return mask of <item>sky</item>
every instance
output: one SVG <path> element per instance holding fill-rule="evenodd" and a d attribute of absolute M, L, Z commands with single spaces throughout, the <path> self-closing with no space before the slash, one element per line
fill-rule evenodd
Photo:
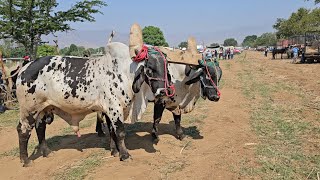
<path fill-rule="evenodd" d="M 142 28 L 146 26 L 154 26 L 158 27 L 163 31 L 165 38 L 170 46 L 177 46 L 181 41 L 186 41 L 189 36 L 194 36 L 199 44 L 223 43 L 226 38 L 235 38 L 240 44 L 247 35 L 260 35 L 265 32 L 275 32 L 272 26 L 276 21 L 277 18 L 288 18 L 294 12 L 301 7 L 311 9 L 320 6 L 315 6 L 313 1 L 309 2 L 302 0 L 270 0 L 266 1 L 262 0 L 230 0 L 226 1 L 220 0 L 163 0 L 159 1 L 141 0 L 131 1 L 133 0 L 105 0 L 108 5 L 99 10 L 104 13 L 94 15 L 97 22 L 71 23 L 71 27 L 76 30 L 68 33 L 57 33 L 60 47 L 65 47 L 72 43 L 89 47 L 97 47 L 105 45 L 109 35 L 113 29 L 117 32 L 114 41 L 118 41 L 128 43 L 130 26 L 134 23 L 139 23 Z M 59 3 L 58 10 L 65 10 L 71 7 L 77 1 L 73 0 L 56 0 Z M 52 37 L 47 37 L 47 41 L 52 41 Z"/>

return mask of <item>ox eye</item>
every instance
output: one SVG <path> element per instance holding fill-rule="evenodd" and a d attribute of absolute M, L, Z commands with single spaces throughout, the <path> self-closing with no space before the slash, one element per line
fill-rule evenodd
<path fill-rule="evenodd" d="M 146 70 L 146 72 L 149 76 L 150 75 L 152 74 L 153 70 L 149 68 Z"/>

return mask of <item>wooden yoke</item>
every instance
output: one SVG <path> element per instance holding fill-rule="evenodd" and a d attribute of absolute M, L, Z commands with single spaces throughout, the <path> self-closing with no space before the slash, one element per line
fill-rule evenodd
<path fill-rule="evenodd" d="M 202 55 L 197 52 L 196 42 L 195 38 L 191 37 L 188 40 L 188 49 L 185 51 L 178 49 L 174 49 L 166 47 L 159 47 L 161 51 L 167 54 L 169 64 L 170 63 L 182 64 L 191 65 L 198 65 L 198 60 L 201 59 L 202 59 Z"/>

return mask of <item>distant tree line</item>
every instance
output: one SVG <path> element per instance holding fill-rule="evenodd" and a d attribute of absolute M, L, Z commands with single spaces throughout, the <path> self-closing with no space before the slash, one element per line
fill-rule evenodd
<path fill-rule="evenodd" d="M 105 53 L 105 49 L 104 47 L 94 48 L 86 48 L 82 46 L 78 46 L 72 43 L 69 47 L 65 47 L 60 50 L 56 47 L 51 45 L 45 44 L 38 46 L 36 58 L 46 56 L 56 55 L 71 56 L 78 56 L 82 57 L 84 56 L 88 56 L 88 57 L 95 54 L 103 54 Z M 23 57 L 28 54 L 23 45 L 16 44 L 8 40 L 4 40 L 0 45 L 0 51 L 2 51 L 3 55 L 3 57 L 8 58 L 14 58 Z"/>
<path fill-rule="evenodd" d="M 242 46 L 247 47 L 267 46 L 275 46 L 277 42 L 278 41 L 275 33 L 263 33 L 262 35 L 258 37 L 257 35 L 250 35 L 246 37 L 245 38 L 242 43 Z"/>

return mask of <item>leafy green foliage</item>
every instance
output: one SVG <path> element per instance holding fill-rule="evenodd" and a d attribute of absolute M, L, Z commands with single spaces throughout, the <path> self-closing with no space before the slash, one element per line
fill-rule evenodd
<path fill-rule="evenodd" d="M 213 47 L 219 46 L 219 43 L 211 43 L 210 46 Z"/>
<path fill-rule="evenodd" d="M 315 31 L 320 30 L 320 9 L 318 8 L 312 9 L 314 10 L 309 10 L 304 8 L 300 8 L 297 12 L 292 13 L 289 19 L 278 18 L 276 22 L 273 26 L 273 28 L 277 30 L 277 37 L 280 38 L 289 38 L 290 36 L 303 34 L 308 31 Z"/>
<path fill-rule="evenodd" d="M 12 43 L 12 41 L 8 39 L 5 39 L 0 46 L 0 51 L 3 53 L 3 57 L 22 57 L 26 55 L 25 48 L 22 46 L 20 46 L 14 43 Z"/>
<path fill-rule="evenodd" d="M 164 37 L 163 33 L 160 29 L 160 28 L 152 26 L 146 26 L 148 27 L 143 28 L 142 32 L 143 34 L 143 39 L 144 43 L 149 44 L 155 46 L 163 46 L 167 47 L 169 46 Z"/>
<path fill-rule="evenodd" d="M 320 0 L 315 0 L 315 4 L 316 4 L 320 3 Z M 311 1 L 309 0 L 304 0 L 307 1 Z"/>
<path fill-rule="evenodd" d="M 225 40 L 223 45 L 226 46 L 237 46 L 238 42 L 233 38 L 229 38 Z"/>
<path fill-rule="evenodd" d="M 188 48 L 188 43 L 185 41 L 181 42 L 178 46 L 180 48 Z"/>
<path fill-rule="evenodd" d="M 272 46 L 276 45 L 277 41 L 277 38 L 275 33 L 266 33 L 262 34 L 260 37 L 259 36 L 256 40 L 254 44 L 255 48 L 257 46 Z"/>
<path fill-rule="evenodd" d="M 88 57 L 92 55 L 99 54 L 105 54 L 105 50 L 104 47 L 100 47 L 95 49 L 94 48 L 90 48 L 86 49 L 86 48 L 82 46 L 78 46 L 74 44 L 72 44 L 68 47 L 66 47 L 60 50 L 60 54 L 66 56 L 86 56 Z"/>
<path fill-rule="evenodd" d="M 96 20 L 92 15 L 101 12 L 97 9 L 107 4 L 102 0 L 85 0 L 75 3 L 69 10 L 63 11 L 57 11 L 58 3 L 54 0 L 4 0 L 0 2 L 0 39 L 5 39 L 9 38 L 23 45 L 28 53 L 34 58 L 37 53 L 37 46 L 40 46 L 42 36 L 61 31 L 65 31 L 72 30 L 68 22 L 82 22 L 87 21 L 92 22 Z"/>
<path fill-rule="evenodd" d="M 42 45 L 38 47 L 37 53 L 37 57 L 41 57 L 46 56 L 56 55 L 58 54 L 57 50 L 54 46 L 46 45 Z"/>
<path fill-rule="evenodd" d="M 250 47 L 254 47 L 255 42 L 258 37 L 256 36 L 258 35 L 249 35 L 251 36 L 246 36 L 244 40 L 243 41 L 242 46 L 246 47 L 246 46 Z"/>
<path fill-rule="evenodd" d="M 10 57 L 24 57 L 26 55 L 26 51 L 24 47 L 16 47 L 12 49 L 11 48 L 11 52 Z"/>

